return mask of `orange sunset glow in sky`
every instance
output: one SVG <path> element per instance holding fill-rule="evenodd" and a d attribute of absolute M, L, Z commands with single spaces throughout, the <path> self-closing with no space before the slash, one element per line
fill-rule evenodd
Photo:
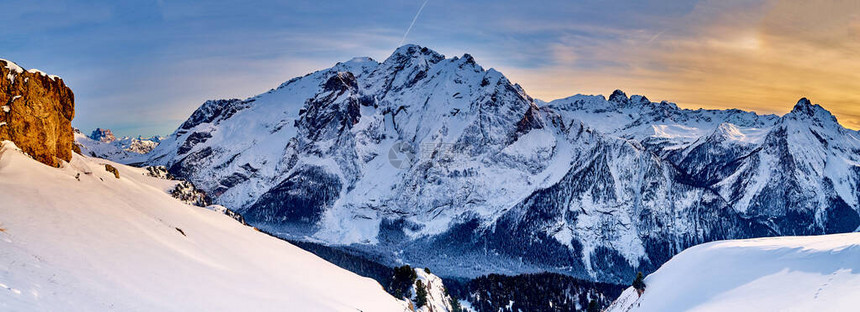
<path fill-rule="evenodd" d="M 592 46 L 579 46 L 575 37 L 557 44 L 555 57 L 559 60 L 553 67 L 530 69 L 509 68 L 504 71 L 515 81 L 519 81 L 532 96 L 544 99 L 552 99 L 569 96 L 572 91 L 589 94 L 609 94 L 612 88 L 620 88 L 630 94 L 643 94 L 656 101 L 664 99 L 674 102 L 685 108 L 737 108 L 764 113 L 787 113 L 799 98 L 807 97 L 834 113 L 844 126 L 860 130 L 860 1 L 773 1 L 742 6 L 723 1 L 701 3 L 679 21 L 674 21 L 664 29 L 625 33 L 626 40 L 615 40 Z M 570 65 L 587 61 L 610 61 L 624 65 L 615 67 L 597 67 L 592 70 L 570 69 Z M 579 53 L 588 55 L 588 59 L 578 58 Z"/>

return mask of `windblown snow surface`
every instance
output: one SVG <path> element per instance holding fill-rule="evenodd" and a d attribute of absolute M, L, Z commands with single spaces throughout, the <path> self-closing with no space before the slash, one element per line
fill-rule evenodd
<path fill-rule="evenodd" d="M 690 248 L 675 256 L 658 270 L 644 279 L 647 287 L 641 298 L 633 288 L 626 289 L 608 310 L 612 312 L 625 311 L 856 311 L 860 305 L 860 233 L 734 240 L 709 243 Z"/>
<path fill-rule="evenodd" d="M 10 142 L 0 144 L 0 311 L 266 311 L 404 311 L 406 303 L 389 296 L 377 282 L 348 272 L 292 245 L 243 225 L 218 212 L 184 204 L 163 192 L 176 182 L 144 176 L 145 170 L 75 154 L 71 162 L 59 169 L 46 166 L 29 158 Z M 119 180 L 104 169 L 107 162 L 120 171 Z"/>

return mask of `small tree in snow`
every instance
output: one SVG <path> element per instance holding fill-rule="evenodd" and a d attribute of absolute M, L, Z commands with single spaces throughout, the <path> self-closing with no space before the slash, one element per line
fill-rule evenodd
<path fill-rule="evenodd" d="M 427 304 L 427 291 L 422 281 L 418 280 L 415 285 L 416 287 L 416 298 L 415 305 L 416 303 L 416 308 L 419 308 Z"/>
<path fill-rule="evenodd" d="M 644 282 L 644 278 L 642 272 L 638 272 L 632 284 L 632 286 L 637 292 L 639 296 L 645 291 L 646 285 Z"/>
<path fill-rule="evenodd" d="M 451 297 L 449 301 L 450 304 L 452 309 L 451 312 L 462 312 L 464 311 L 461 305 L 460 304 L 458 299 Z"/>

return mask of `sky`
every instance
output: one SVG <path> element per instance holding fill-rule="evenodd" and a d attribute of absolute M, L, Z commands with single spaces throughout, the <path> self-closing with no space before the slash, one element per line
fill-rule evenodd
<path fill-rule="evenodd" d="M 363 55 L 382 61 L 402 43 L 416 43 L 451 57 L 469 53 L 485 68 L 496 68 L 534 97 L 549 100 L 577 94 L 609 94 L 616 88 L 657 101 L 668 100 L 684 108 L 733 108 L 779 114 L 788 113 L 800 97 L 807 97 L 834 113 L 845 127 L 860 129 L 860 1 L 709 1 L 660 0 L 506 1 L 400 0 L 362 1 L 63 1 L 5 0 L 0 11 L 0 57 L 62 77 L 76 94 L 76 115 L 72 125 L 87 132 L 97 127 L 110 128 L 117 136 L 168 135 L 207 99 L 250 97 L 268 90 L 285 81 Z"/>

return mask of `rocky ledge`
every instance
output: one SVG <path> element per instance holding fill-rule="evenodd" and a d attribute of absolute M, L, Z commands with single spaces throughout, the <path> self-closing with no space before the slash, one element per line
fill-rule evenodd
<path fill-rule="evenodd" d="M 71 124 L 74 114 L 74 94 L 59 77 L 48 75 L 35 69 L 25 70 L 13 62 L 0 59 L 0 109 L 0 140 L 11 140 L 25 152 L 38 161 L 56 167 L 64 160 L 70 161 L 74 139 Z"/>

